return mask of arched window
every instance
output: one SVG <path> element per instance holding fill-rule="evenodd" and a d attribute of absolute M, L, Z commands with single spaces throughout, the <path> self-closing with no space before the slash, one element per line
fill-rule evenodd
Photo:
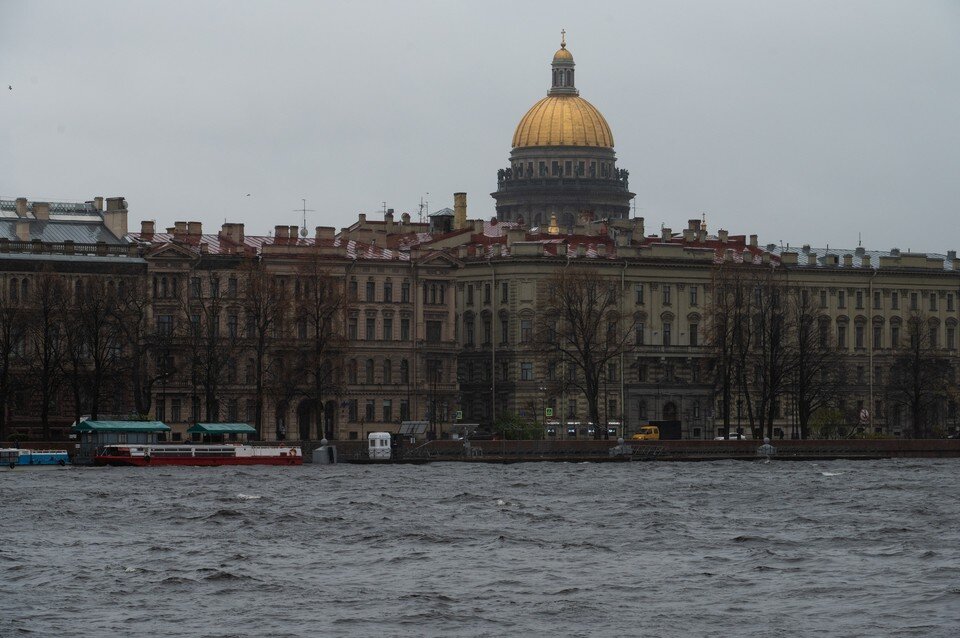
<path fill-rule="evenodd" d="M 403 359 L 400 364 L 400 368 L 401 382 L 405 384 L 409 383 L 409 362 L 407 359 Z"/>
<path fill-rule="evenodd" d="M 12 278 L 10 281 L 10 286 L 9 293 L 10 301 L 18 301 L 19 286 L 19 282 L 17 278 Z"/>
<path fill-rule="evenodd" d="M 352 384 L 357 384 L 358 369 L 358 365 L 356 359 L 351 359 L 348 365 L 348 382 Z"/>
<path fill-rule="evenodd" d="M 392 361 L 389 359 L 385 359 L 383 363 L 383 368 L 382 381 L 384 384 L 388 384 L 392 383 Z"/>
<path fill-rule="evenodd" d="M 27 301 L 29 297 L 29 281 L 26 277 L 21 280 L 21 300 Z"/>
<path fill-rule="evenodd" d="M 374 384 L 374 363 L 373 359 L 367 359 L 365 367 L 365 383 L 370 384 Z"/>
<path fill-rule="evenodd" d="M 250 384 L 254 383 L 255 367 L 253 359 L 248 359 L 246 364 L 245 371 L 245 383 Z"/>

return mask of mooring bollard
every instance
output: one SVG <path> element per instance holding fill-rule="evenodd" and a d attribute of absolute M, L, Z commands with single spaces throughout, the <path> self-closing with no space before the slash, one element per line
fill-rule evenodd
<path fill-rule="evenodd" d="M 328 445 L 328 442 L 325 438 L 321 440 L 321 446 L 313 451 L 312 459 L 314 464 L 337 464 L 337 453 L 336 446 Z"/>

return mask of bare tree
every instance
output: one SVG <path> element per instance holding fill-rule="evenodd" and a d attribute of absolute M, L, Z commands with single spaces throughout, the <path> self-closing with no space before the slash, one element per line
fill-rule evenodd
<path fill-rule="evenodd" d="M 191 383 L 195 393 L 202 395 L 205 421 L 210 422 L 220 421 L 220 390 L 231 369 L 235 370 L 235 341 L 223 337 L 221 328 L 226 300 L 219 274 L 212 270 L 197 271 L 192 278 L 186 299 L 181 299 L 181 311 L 182 319 L 176 332 L 178 342 L 184 346 L 189 363 Z"/>
<path fill-rule="evenodd" d="M 341 377 L 344 315 L 347 308 L 344 278 L 332 274 L 320 255 L 309 255 L 295 273 L 301 284 L 301 297 L 295 301 L 297 329 L 308 341 L 309 345 L 306 351 L 307 394 L 314 408 L 316 431 L 319 436 L 333 438 L 333 432 L 325 432 L 323 421 L 323 399 L 326 393 L 336 389 L 336 381 Z"/>
<path fill-rule="evenodd" d="M 18 383 L 24 381 L 15 374 L 15 370 L 23 357 L 28 324 L 24 309 L 11 302 L 0 307 L 0 440 L 6 440 L 6 420 L 10 398 Z"/>
<path fill-rule="evenodd" d="M 64 326 L 61 321 L 60 311 L 66 300 L 63 278 L 49 269 L 43 269 L 34 280 L 35 288 L 32 295 L 24 295 L 29 306 L 28 351 L 27 357 L 29 378 L 37 399 L 40 403 L 40 420 L 43 438 L 49 440 L 51 432 L 49 420 L 51 407 L 63 380 L 60 366 L 64 351 Z"/>
<path fill-rule="evenodd" d="M 781 396 L 784 392 L 794 364 L 792 331 L 794 326 L 789 320 L 788 305 L 788 291 L 781 273 L 777 272 L 771 267 L 764 267 L 753 271 L 752 292 L 754 299 L 752 306 L 753 342 L 754 355 L 751 362 L 754 369 L 759 400 L 758 409 L 759 425 L 768 437 L 773 437 L 773 424 L 777 415 Z"/>
<path fill-rule="evenodd" d="M 723 262 L 713 271 L 712 284 L 713 294 L 707 310 L 707 315 L 710 326 L 707 332 L 709 345 L 713 352 L 712 365 L 714 388 L 719 397 L 719 404 L 723 426 L 724 436 L 729 436 L 734 387 L 736 383 L 736 378 L 740 312 L 740 300 L 742 296 L 742 287 L 736 265 L 731 262 Z"/>
<path fill-rule="evenodd" d="M 792 396 L 797 412 L 801 439 L 809 438 L 811 431 L 811 418 L 820 410 L 833 404 L 838 394 L 836 373 L 840 365 L 840 356 L 833 344 L 828 318 L 820 316 L 814 307 L 809 290 L 801 286 L 792 286 L 789 291 L 789 320 L 791 324 L 790 337 L 793 360 L 787 386 L 788 393 Z"/>
<path fill-rule="evenodd" d="M 289 306 L 289 295 L 286 287 L 279 285 L 275 278 L 267 272 L 265 264 L 262 260 L 250 260 L 241 267 L 241 275 L 244 286 L 244 293 L 242 306 L 246 316 L 245 336 L 249 350 L 253 355 L 255 392 L 255 424 L 258 438 L 263 438 L 264 433 L 263 420 L 268 352 L 273 342 L 273 334 L 281 326 L 288 312 Z"/>
<path fill-rule="evenodd" d="M 597 269 L 574 268 L 561 268 L 546 284 L 539 298 L 538 315 L 541 319 L 536 336 L 537 345 L 546 352 L 554 353 L 558 359 L 578 373 L 568 382 L 582 392 L 587 401 L 590 421 L 595 425 L 595 438 L 610 437 L 601 420 L 599 399 L 607 363 L 619 361 L 620 355 L 628 350 L 628 340 L 632 336 L 636 320 L 633 316 L 621 312 L 624 291 L 619 278 L 602 276 Z"/>
<path fill-rule="evenodd" d="M 167 369 L 168 355 L 173 349 L 173 334 L 165 334 L 151 325 L 151 312 L 152 302 L 141 280 L 131 277 L 117 292 L 117 302 L 114 307 L 114 321 L 117 329 L 118 349 L 121 355 L 119 364 L 121 383 L 128 384 L 133 398 L 136 413 L 142 417 L 148 414 L 152 406 L 153 387 L 165 376 L 173 372 Z M 152 365 L 155 360 L 160 365 Z"/>
<path fill-rule="evenodd" d="M 952 376 L 952 370 L 949 362 L 937 348 L 937 336 L 938 324 L 919 311 L 913 311 L 906 322 L 906 343 L 898 349 L 891 366 L 886 393 L 888 403 L 906 408 L 911 418 L 913 438 L 924 438 L 931 435 L 933 417 L 937 406 L 946 397 L 948 389 L 948 377 Z"/>

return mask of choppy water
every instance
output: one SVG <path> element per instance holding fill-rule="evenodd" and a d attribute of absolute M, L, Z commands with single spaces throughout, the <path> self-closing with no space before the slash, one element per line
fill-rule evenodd
<path fill-rule="evenodd" d="M 806 463 L 688 463 L 353 466 L 282 468 L 81 468 L 43 472 L 10 472 L 0 475 L 0 636 L 422 636 L 956 636 L 960 630 L 960 505 L 957 494 L 958 460 Z"/>

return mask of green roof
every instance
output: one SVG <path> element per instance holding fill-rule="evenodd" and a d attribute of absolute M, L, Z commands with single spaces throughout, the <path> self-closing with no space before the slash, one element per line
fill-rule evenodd
<path fill-rule="evenodd" d="M 86 420 L 73 427 L 71 432 L 166 432 L 172 429 L 160 421 L 98 421 Z"/>
<path fill-rule="evenodd" d="M 187 430 L 188 433 L 215 434 L 256 434 L 256 429 L 248 424 L 244 423 L 197 423 Z"/>

